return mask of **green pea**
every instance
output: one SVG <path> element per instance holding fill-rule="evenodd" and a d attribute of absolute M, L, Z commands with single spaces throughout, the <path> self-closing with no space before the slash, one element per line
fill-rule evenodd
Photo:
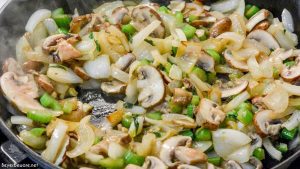
<path fill-rule="evenodd" d="M 194 117 L 194 107 L 196 107 L 192 104 L 189 104 L 187 107 L 187 111 L 186 115 L 192 118 Z"/>
<path fill-rule="evenodd" d="M 200 128 L 196 130 L 195 136 L 195 140 L 198 141 L 210 141 L 212 138 L 212 134 L 210 130 L 204 128 Z"/>
<path fill-rule="evenodd" d="M 178 113 L 182 112 L 182 108 L 183 109 L 180 105 L 176 104 L 172 101 L 169 102 L 169 107 L 172 113 Z"/>
<path fill-rule="evenodd" d="M 253 115 L 251 111 L 249 109 L 243 108 L 239 110 L 238 113 L 237 119 L 244 124 L 247 125 L 251 123 L 252 123 L 253 119 Z"/>
<path fill-rule="evenodd" d="M 154 111 L 156 112 L 151 112 L 146 114 L 146 117 L 156 120 L 162 120 L 162 113 L 158 111 Z"/>
<path fill-rule="evenodd" d="M 280 136 L 282 138 L 288 140 L 293 140 L 294 136 L 295 137 L 297 130 L 297 128 L 293 129 L 294 130 L 289 130 L 285 128 L 281 131 Z"/>
<path fill-rule="evenodd" d="M 253 152 L 253 156 L 260 160 L 266 159 L 265 158 L 265 153 L 264 149 L 263 149 L 259 147 L 260 148 L 256 148 Z"/>
<path fill-rule="evenodd" d="M 128 25 L 122 25 L 121 29 L 123 33 L 127 34 L 128 35 L 133 35 L 136 31 L 136 29 L 130 24 L 126 24 Z"/>
<path fill-rule="evenodd" d="M 190 130 L 182 130 L 184 131 L 180 131 L 179 134 L 180 135 L 191 137 L 193 140 L 194 136 L 194 133 Z"/>
<path fill-rule="evenodd" d="M 205 82 L 207 82 L 207 78 L 208 80 L 206 72 L 202 69 L 198 67 L 194 67 L 192 71 L 192 73 L 196 74 L 198 78 Z"/>
<path fill-rule="evenodd" d="M 121 123 L 122 123 L 122 126 L 126 128 L 130 128 L 130 126 L 133 120 L 133 117 L 131 116 L 124 116 Z"/>
<path fill-rule="evenodd" d="M 288 151 L 288 147 L 287 144 L 283 143 L 278 143 L 280 144 L 276 145 L 276 149 L 283 153 L 286 153 Z"/>
<path fill-rule="evenodd" d="M 175 14 L 175 16 L 177 23 L 183 23 L 184 19 L 184 15 L 180 12 L 178 10 Z"/>

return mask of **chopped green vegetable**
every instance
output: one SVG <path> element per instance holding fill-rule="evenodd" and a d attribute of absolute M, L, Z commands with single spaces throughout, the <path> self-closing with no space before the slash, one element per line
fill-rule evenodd
<path fill-rule="evenodd" d="M 247 4 L 245 7 L 245 13 L 253 6 L 251 4 Z"/>
<path fill-rule="evenodd" d="M 101 137 L 96 136 L 93 144 L 94 145 L 98 143 L 102 140 Z"/>
<path fill-rule="evenodd" d="M 283 143 L 280 143 L 276 145 L 276 149 L 283 153 L 286 153 L 288 151 L 288 147 L 287 144 Z"/>
<path fill-rule="evenodd" d="M 59 28 L 64 28 L 68 30 L 69 29 L 71 20 L 72 20 L 71 17 L 65 14 L 63 9 L 61 8 L 59 8 L 55 10 L 52 13 L 52 17 L 56 23 Z"/>
<path fill-rule="evenodd" d="M 22 141 L 27 145 L 33 148 L 34 149 L 36 149 L 41 150 L 45 148 L 46 146 L 47 137 L 45 135 L 39 136 L 37 136 L 30 131 L 24 130 L 22 131 L 21 131 L 19 135 Z"/>
<path fill-rule="evenodd" d="M 119 169 L 124 168 L 124 160 L 121 158 L 114 159 L 110 158 L 107 158 L 100 160 L 99 163 L 100 166 L 106 168 L 115 169 Z"/>
<path fill-rule="evenodd" d="M 68 114 L 72 112 L 73 110 L 73 103 L 70 101 L 65 101 L 64 105 L 63 103 L 63 109 L 62 107 L 63 112 Z"/>
<path fill-rule="evenodd" d="M 236 120 L 238 115 L 237 110 L 232 110 L 228 112 L 226 116 L 226 118 L 227 118 L 232 121 L 235 121 Z"/>
<path fill-rule="evenodd" d="M 50 113 L 44 112 L 33 111 L 29 111 L 27 114 L 27 117 L 36 122 L 42 123 L 45 124 L 49 123 L 52 119 L 53 117 Z"/>
<path fill-rule="evenodd" d="M 98 40 L 93 41 L 95 42 L 96 46 L 96 49 L 99 53 L 101 51 L 101 47 L 98 41 Z"/>
<path fill-rule="evenodd" d="M 162 136 L 160 132 L 153 132 L 153 135 L 154 133 L 156 137 L 159 138 Z"/>
<path fill-rule="evenodd" d="M 187 24 L 183 27 L 182 31 L 183 29 L 184 34 L 185 34 L 187 39 L 189 40 L 193 38 L 196 32 L 196 28 L 188 24 Z"/>
<path fill-rule="evenodd" d="M 151 119 L 158 120 L 162 120 L 162 113 L 158 111 L 154 111 L 156 112 L 151 112 L 146 114 L 146 118 L 147 117 Z"/>
<path fill-rule="evenodd" d="M 280 76 L 280 72 L 278 68 L 274 67 L 273 68 L 273 75 L 274 79 L 278 79 Z"/>
<path fill-rule="evenodd" d="M 155 46 L 153 41 L 148 39 L 143 40 L 152 46 Z"/>
<path fill-rule="evenodd" d="M 68 90 L 68 94 L 73 97 L 75 97 L 79 94 L 78 93 L 74 87 L 70 87 Z"/>
<path fill-rule="evenodd" d="M 198 78 L 205 82 L 207 82 L 207 76 L 206 72 L 202 69 L 198 67 L 194 67 L 192 71 L 192 73 L 196 74 Z"/>
<path fill-rule="evenodd" d="M 295 61 L 288 61 L 284 63 L 286 65 L 284 66 L 291 67 L 293 66 L 297 63 Z"/>
<path fill-rule="evenodd" d="M 221 157 L 210 157 L 209 159 L 208 157 L 208 162 L 214 165 L 219 166 L 221 165 L 222 161 L 223 161 Z"/>
<path fill-rule="evenodd" d="M 198 38 L 200 41 L 204 41 L 207 40 L 208 37 L 205 32 L 202 36 L 198 36 Z"/>
<path fill-rule="evenodd" d="M 67 35 L 69 32 L 69 30 L 65 28 L 59 28 L 58 31 L 59 34 L 63 34 Z"/>
<path fill-rule="evenodd" d="M 94 39 L 94 35 L 92 31 L 89 35 L 90 40 L 91 39 Z"/>
<path fill-rule="evenodd" d="M 165 6 L 161 6 L 158 10 L 159 12 L 166 13 L 170 13 L 170 10 Z"/>
<path fill-rule="evenodd" d="M 193 104 L 189 104 L 187 107 L 187 114 L 186 115 L 192 118 L 194 117 L 194 108 L 195 106 Z"/>
<path fill-rule="evenodd" d="M 189 18 L 189 22 L 192 22 L 198 19 L 199 17 L 194 15 L 190 15 Z"/>
<path fill-rule="evenodd" d="M 196 95 L 193 95 L 192 97 L 191 104 L 197 106 L 198 105 L 200 101 L 200 97 Z"/>
<path fill-rule="evenodd" d="M 142 156 L 140 156 L 130 151 L 127 151 L 124 156 L 125 163 L 128 164 L 134 164 L 140 166 L 142 166 L 144 162 L 145 158 Z"/>
<path fill-rule="evenodd" d="M 167 74 L 169 74 L 170 70 L 172 66 L 172 64 L 168 62 L 166 63 L 168 64 L 164 65 L 164 68 Z"/>
<path fill-rule="evenodd" d="M 251 123 L 252 123 L 253 119 L 253 114 L 249 109 L 243 108 L 241 109 L 239 109 L 237 119 L 244 124 L 247 125 Z"/>
<path fill-rule="evenodd" d="M 151 61 L 147 59 L 143 59 L 140 61 L 142 65 L 150 65 L 151 63 Z"/>
<path fill-rule="evenodd" d="M 133 34 L 137 31 L 136 30 L 131 24 L 126 24 L 128 25 L 123 25 L 121 29 L 123 33 L 127 34 L 128 35 L 135 35 Z"/>
<path fill-rule="evenodd" d="M 294 136 L 295 137 L 297 130 L 297 128 L 293 129 L 294 130 L 289 130 L 285 128 L 281 131 L 280 136 L 282 138 L 288 140 L 293 140 Z"/>
<path fill-rule="evenodd" d="M 206 52 L 207 53 L 214 59 L 217 64 L 220 64 L 221 62 L 221 56 L 216 50 L 212 49 L 207 49 L 205 50 Z"/>
<path fill-rule="evenodd" d="M 194 133 L 190 130 L 182 130 L 184 131 L 180 131 L 179 134 L 179 135 L 188 136 L 192 138 L 193 140 L 194 136 Z"/>
<path fill-rule="evenodd" d="M 63 8 L 58 8 L 53 11 L 52 12 L 52 16 L 55 15 L 53 16 L 60 15 L 65 14 L 65 13 Z"/>
<path fill-rule="evenodd" d="M 38 137 L 43 135 L 46 131 L 46 129 L 44 128 L 34 128 L 29 131 L 34 135 Z"/>
<path fill-rule="evenodd" d="M 263 149 L 259 147 L 260 148 L 256 148 L 253 152 L 253 156 L 260 160 L 266 159 L 265 158 L 265 153 L 264 149 Z"/>
<path fill-rule="evenodd" d="M 130 126 L 133 120 L 133 117 L 131 116 L 124 116 L 122 120 L 122 126 L 126 128 L 130 128 Z"/>
<path fill-rule="evenodd" d="M 241 109 L 245 109 L 243 108 L 250 110 L 252 109 L 252 104 L 247 102 L 244 102 L 238 106 L 237 108 L 238 110 Z"/>
<path fill-rule="evenodd" d="M 208 72 L 207 75 L 207 82 L 210 84 L 214 84 L 217 79 L 216 72 Z"/>
<path fill-rule="evenodd" d="M 134 105 L 134 104 L 126 102 L 124 102 L 123 107 L 129 109 L 133 107 Z"/>
<path fill-rule="evenodd" d="M 195 140 L 198 141 L 210 141 L 212 138 L 212 134 L 210 130 L 204 128 L 200 128 L 196 130 L 195 135 Z"/>
<path fill-rule="evenodd" d="M 180 105 L 176 104 L 172 101 L 169 102 L 169 107 L 172 113 L 178 113 L 182 112 L 182 107 Z"/>
<path fill-rule="evenodd" d="M 184 19 L 184 15 L 180 12 L 178 10 L 175 14 L 175 16 L 177 23 L 183 23 Z"/>
<path fill-rule="evenodd" d="M 246 18 L 250 19 L 250 18 L 256 14 L 258 12 L 259 12 L 260 9 L 256 6 L 254 5 L 248 10 L 247 11 L 245 14 Z"/>
<path fill-rule="evenodd" d="M 172 56 L 176 56 L 178 49 L 178 47 L 172 47 Z"/>
<path fill-rule="evenodd" d="M 54 110 L 62 110 L 62 107 L 57 100 L 54 99 L 56 98 L 54 98 L 47 93 L 44 93 L 40 99 L 40 103 L 43 104 L 41 105 L 47 108 L 50 108 Z"/>

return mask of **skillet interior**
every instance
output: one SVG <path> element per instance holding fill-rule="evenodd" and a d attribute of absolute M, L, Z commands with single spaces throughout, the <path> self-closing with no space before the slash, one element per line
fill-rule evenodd
<path fill-rule="evenodd" d="M 64 7 L 65 10 L 73 11 L 76 7 L 80 13 L 87 13 L 92 11 L 89 11 L 103 2 L 107 2 L 110 0 L 53 0 L 49 1 L 45 0 L 14 0 L 1 12 L 0 10 L 0 62 L 2 63 L 6 58 L 15 56 L 15 45 L 17 40 L 24 32 L 25 25 L 30 15 L 36 10 L 42 8 L 54 9 L 60 7 Z M 10 127 L 7 122 L 11 114 L 18 114 L 19 112 L 9 104 L 1 94 L 0 101 L 0 116 L 1 114 L 0 123 L 0 127 L 3 133 L 19 147 L 27 153 L 31 159 L 40 164 L 40 167 L 49 168 L 56 168 L 53 165 L 43 160 L 33 151 L 18 140 L 14 133 L 16 133 L 16 129 Z M 255 4 L 259 7 L 269 9 L 276 17 L 280 17 L 281 12 L 285 7 L 291 12 L 294 18 L 295 28 L 296 33 L 300 36 L 300 1 L 296 0 L 246 0 L 248 3 Z M 81 99 L 84 101 L 89 102 L 96 107 L 97 112 L 103 112 L 100 114 L 95 112 L 93 118 L 96 121 L 101 119 L 101 117 L 112 109 L 112 104 L 116 98 L 112 98 L 105 96 L 100 92 L 90 91 L 80 91 Z M 284 158 L 280 163 L 268 157 L 263 162 L 265 168 L 285 168 L 300 155 L 300 147 L 285 154 Z M 163 4 L 168 1 L 163 0 L 153 0 L 156 2 Z M 208 0 L 208 3 L 212 1 Z"/>

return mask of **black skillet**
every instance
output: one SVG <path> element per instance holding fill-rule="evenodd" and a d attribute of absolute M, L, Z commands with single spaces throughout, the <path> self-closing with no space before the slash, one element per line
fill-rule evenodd
<path fill-rule="evenodd" d="M 104 2 L 109 2 L 109 0 L 12 0 L 6 4 L 4 8 L 0 8 L 0 62 L 2 63 L 6 58 L 15 56 L 15 47 L 16 41 L 24 32 L 25 25 L 30 15 L 36 10 L 41 8 L 54 9 L 62 6 L 65 10 L 72 11 L 77 8 L 81 14 L 91 12 L 90 10 Z M 19 112 L 9 105 L 6 99 L 2 96 L 0 96 L 0 129 L 13 143 L 27 154 L 29 158 L 38 163 L 41 168 L 57 168 L 56 166 L 44 160 L 35 152 L 22 143 L 15 135 L 17 133 L 15 128 L 10 127 L 7 122 L 12 114 L 18 114 Z M 262 8 L 269 9 L 275 16 L 280 18 L 282 10 L 286 8 L 292 13 L 295 25 L 295 30 L 298 35 L 300 35 L 300 0 L 245 0 L 249 3 L 254 4 Z M 108 113 L 112 110 L 112 105 L 117 98 L 108 97 L 97 91 L 86 91 L 80 90 L 80 97 L 83 101 L 90 102 L 96 107 L 93 113 L 93 119 L 96 121 L 100 119 L 104 115 Z M 287 168 L 293 160 L 300 156 L 300 147 L 297 148 L 285 154 L 283 159 L 280 162 L 273 160 L 269 157 L 263 161 L 265 168 L 271 168 L 276 169 Z M 164 4 L 168 2 L 167 0 L 152 0 L 161 4 Z M 102 112 L 100 114 L 95 112 Z"/>

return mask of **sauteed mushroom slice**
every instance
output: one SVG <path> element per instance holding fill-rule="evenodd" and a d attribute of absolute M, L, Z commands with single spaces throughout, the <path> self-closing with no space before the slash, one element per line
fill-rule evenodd
<path fill-rule="evenodd" d="M 162 77 L 157 69 L 151 66 L 145 65 L 147 66 L 141 66 L 137 71 L 138 76 L 137 87 L 140 91 L 139 95 L 138 96 L 138 100 L 141 105 L 146 108 L 152 107 L 158 104 L 163 100 L 165 93 L 165 88 Z"/>
<path fill-rule="evenodd" d="M 214 59 L 205 52 L 203 51 L 201 51 L 200 56 L 199 54 L 198 59 L 196 63 L 197 66 L 200 67 L 205 70 L 210 72 L 214 72 L 215 63 Z"/>
<path fill-rule="evenodd" d="M 182 164 L 178 166 L 177 169 L 201 169 L 198 167 L 186 164 Z M 209 169 L 209 168 L 208 167 L 208 169 Z"/>
<path fill-rule="evenodd" d="M 118 81 L 115 80 L 110 82 L 105 82 L 101 83 L 101 90 L 103 91 L 107 94 L 123 94 L 125 92 L 126 88 L 126 84 L 122 83 Z"/>
<path fill-rule="evenodd" d="M 221 19 L 215 23 L 212 27 L 211 29 L 210 27 L 210 37 L 214 38 L 225 32 L 228 32 L 230 30 L 232 23 L 232 22 L 229 17 L 225 17 Z"/>
<path fill-rule="evenodd" d="M 275 119 L 275 113 L 271 110 L 261 110 L 263 111 L 256 112 L 254 118 L 254 124 L 256 131 L 261 137 L 272 136 L 277 135 L 279 132 L 281 128 L 281 121 Z"/>
<path fill-rule="evenodd" d="M 92 19 L 92 14 L 85 14 L 87 15 L 78 16 L 73 18 L 70 24 L 70 32 L 75 33 L 79 33 L 82 27 L 83 27 L 89 23 Z"/>
<path fill-rule="evenodd" d="M 129 12 L 128 8 L 121 6 L 122 7 L 118 7 L 112 11 L 111 20 L 112 24 L 117 24 L 128 23 L 130 20 Z"/>
<path fill-rule="evenodd" d="M 131 16 L 133 20 L 133 25 L 139 30 L 141 30 L 151 23 L 155 20 L 157 20 L 161 21 L 161 23 L 159 27 L 151 34 L 152 37 L 157 38 L 164 38 L 165 34 L 165 26 L 164 26 L 161 18 L 157 12 L 155 10 L 148 6 L 144 5 L 140 5 L 140 6 L 135 7 L 132 12 Z"/>
<path fill-rule="evenodd" d="M 267 47 L 274 50 L 281 47 L 279 45 L 278 43 L 273 36 L 269 33 L 263 30 L 255 30 L 253 31 L 252 32 L 248 34 L 247 38 L 250 39 L 254 39 L 259 42 L 260 42 L 266 46 Z"/>
<path fill-rule="evenodd" d="M 36 71 L 38 72 L 43 68 L 44 64 L 40 62 L 34 61 L 26 61 L 28 62 L 24 62 L 22 66 L 22 69 L 26 72 L 28 73 L 32 71 Z"/>
<path fill-rule="evenodd" d="M 75 65 L 76 66 L 72 66 L 74 67 L 72 68 L 75 74 L 78 75 L 81 79 L 85 80 L 89 80 L 91 78 L 89 76 L 83 68 Z"/>
<path fill-rule="evenodd" d="M 287 81 L 292 81 L 298 79 L 300 76 L 300 57 L 297 57 L 295 61 L 296 63 L 295 65 L 291 66 L 284 65 L 284 67 L 281 73 L 281 77 Z"/>
<path fill-rule="evenodd" d="M 226 162 L 224 166 L 225 169 L 243 169 L 241 165 L 237 162 L 233 160 L 230 160 Z"/>
<path fill-rule="evenodd" d="M 261 161 L 254 157 L 250 157 L 249 163 L 252 164 L 255 168 L 256 169 L 262 169 L 263 167 L 263 165 Z"/>
<path fill-rule="evenodd" d="M 51 81 L 46 75 L 40 74 L 39 76 L 38 74 L 36 78 L 35 76 L 35 79 L 38 85 L 44 90 L 48 93 L 52 93 L 54 91 L 54 87 L 51 82 Z"/>
<path fill-rule="evenodd" d="M 248 81 L 244 81 L 237 83 L 234 87 L 222 88 L 221 87 L 222 96 L 220 97 L 224 98 L 232 96 L 240 93 L 247 88 L 248 84 Z"/>
<path fill-rule="evenodd" d="M 269 28 L 270 24 L 271 23 L 267 20 L 263 20 L 265 21 L 262 21 L 256 25 L 253 29 L 253 31 L 256 30 L 267 30 Z"/>
<path fill-rule="evenodd" d="M 259 23 L 264 20 L 268 19 L 271 15 L 271 14 L 268 10 L 264 9 L 261 9 L 260 11 L 255 14 L 255 15 L 250 18 L 246 25 L 247 31 L 249 32 Z"/>
<path fill-rule="evenodd" d="M 179 162 L 173 162 L 172 160 L 174 155 L 175 149 L 176 147 L 181 146 L 190 146 L 192 141 L 191 137 L 185 136 L 175 136 L 170 138 L 165 141 L 164 142 L 160 151 L 159 157 L 167 166 L 172 167 L 176 166 Z"/>
<path fill-rule="evenodd" d="M 3 64 L 2 69 L 3 73 L 9 72 L 13 72 L 17 74 L 18 75 L 24 75 L 24 73 L 22 69 L 22 68 L 14 58 L 9 58 L 5 60 Z"/>
<path fill-rule="evenodd" d="M 186 105 L 191 101 L 192 97 L 192 93 L 180 88 L 176 88 L 174 89 L 173 102 L 180 105 Z"/>
<path fill-rule="evenodd" d="M 131 53 L 129 53 L 119 58 L 118 60 L 115 64 L 115 66 L 121 70 L 125 71 L 135 59 L 135 56 Z"/>
<path fill-rule="evenodd" d="M 176 13 L 174 12 L 180 12 L 185 8 L 186 4 L 186 2 L 185 1 L 181 1 L 173 0 L 174 1 L 170 1 L 170 5 L 168 6 L 172 11 L 172 12 Z"/>
<path fill-rule="evenodd" d="M 138 166 L 136 165 L 130 164 L 126 166 L 125 169 L 144 169 L 146 168 Z"/>
<path fill-rule="evenodd" d="M 224 57 L 227 63 L 231 66 L 240 70 L 244 72 L 248 72 L 249 70 L 247 63 L 242 61 L 236 60 L 233 56 L 230 50 L 228 49 L 224 51 Z"/>
<path fill-rule="evenodd" d="M 189 17 L 190 15 L 199 16 L 203 13 L 204 10 L 203 7 L 198 4 L 192 3 L 186 3 L 186 5 L 183 12 L 185 18 Z"/>
<path fill-rule="evenodd" d="M 208 99 L 204 98 L 202 99 L 201 100 L 200 104 L 197 108 L 196 113 L 196 120 L 198 125 L 208 128 L 213 130 L 218 128 L 218 127 L 225 118 L 225 114 L 220 108 L 217 104 Z"/>
<path fill-rule="evenodd" d="M 207 157 L 202 151 L 191 148 L 190 148 L 183 146 L 179 146 L 175 148 L 175 157 L 180 161 L 186 164 L 192 164 L 203 163 L 207 161 Z"/>
<path fill-rule="evenodd" d="M 159 158 L 152 156 L 147 156 L 143 165 L 143 168 L 146 169 L 167 169 L 167 167 Z"/>

